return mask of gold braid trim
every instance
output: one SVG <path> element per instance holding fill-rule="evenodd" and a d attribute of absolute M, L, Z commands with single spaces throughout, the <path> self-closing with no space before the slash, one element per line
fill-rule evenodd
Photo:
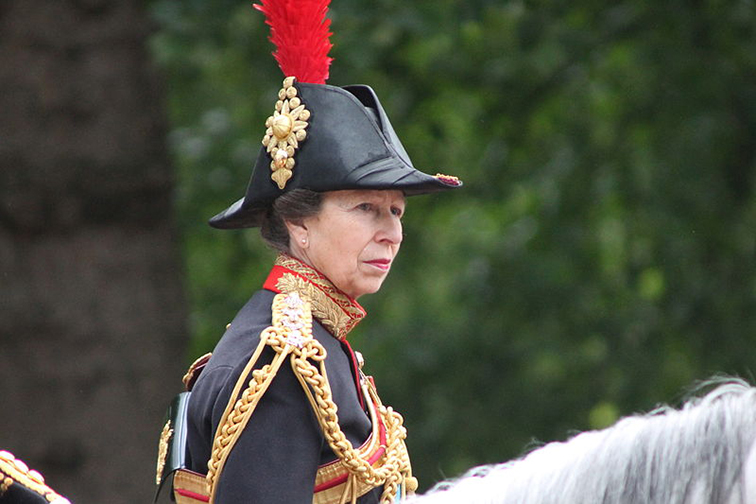
<path fill-rule="evenodd" d="M 207 485 L 210 496 L 210 504 L 214 502 L 217 480 L 231 450 L 246 426 L 256 406 L 267 389 L 289 353 L 296 352 L 315 358 L 322 352 L 321 359 L 325 359 L 325 351 L 312 337 L 312 317 L 309 304 L 304 302 L 297 293 L 275 295 L 272 306 L 272 325 L 261 333 L 260 342 L 244 369 L 231 394 L 231 398 L 222 416 L 214 438 L 211 458 L 208 463 Z M 253 371 L 253 368 L 266 345 L 275 349 L 276 355 L 271 363 Z M 251 377 L 243 394 L 239 396 L 245 377 L 251 373 Z"/>
<path fill-rule="evenodd" d="M 329 445 L 350 475 L 340 502 L 346 502 L 350 497 L 353 504 L 357 498 L 357 481 L 371 487 L 384 486 L 381 503 L 392 504 L 400 487 L 411 494 L 417 487 L 416 479 L 411 476 L 411 466 L 404 441 L 406 434 L 401 415 L 382 405 L 374 387 L 362 376 L 362 385 L 368 399 L 374 403 L 380 419 L 373 418 L 373 422 L 382 421 L 386 431 L 385 453 L 375 468 L 369 461 L 345 436 L 338 423 L 338 408 L 333 399 L 325 368 L 326 350 L 312 335 L 312 316 L 310 303 L 303 301 L 297 292 L 276 294 L 272 306 L 272 325 L 261 332 L 260 341 L 236 385 L 216 431 L 206 479 L 210 496 L 210 504 L 214 502 L 217 482 L 229 454 L 251 417 L 254 410 L 284 361 L 289 354 L 292 368 L 303 387 Z M 271 364 L 252 370 L 265 346 L 271 346 L 276 353 Z M 252 377 L 246 384 L 245 390 L 239 395 L 250 372 Z"/>
<path fill-rule="evenodd" d="M 405 443 L 406 433 L 401 415 L 391 408 L 383 406 L 372 383 L 360 372 L 363 392 L 368 401 L 372 402 L 370 409 L 372 423 L 382 422 L 386 432 L 385 453 L 378 464 L 372 463 L 346 438 L 338 422 L 337 405 L 333 402 L 324 362 L 320 362 L 318 368 L 305 359 L 292 357 L 292 365 L 313 407 L 326 439 L 334 452 L 349 474 L 349 480 L 346 485 L 340 503 L 345 503 L 349 498 L 351 503 L 356 503 L 357 498 L 373 488 L 383 485 L 384 489 L 381 498 L 381 503 L 393 503 L 401 486 L 401 494 L 414 493 L 418 486 L 416 478 L 412 477 L 411 465 Z M 357 493 L 358 482 L 366 490 Z"/>
<path fill-rule="evenodd" d="M 38 472 L 29 468 L 26 464 L 7 451 L 0 451 L 0 496 L 4 493 L 16 482 L 43 496 L 48 502 L 58 504 L 70 504 L 69 501 L 58 494 L 45 484 L 44 477 Z"/>

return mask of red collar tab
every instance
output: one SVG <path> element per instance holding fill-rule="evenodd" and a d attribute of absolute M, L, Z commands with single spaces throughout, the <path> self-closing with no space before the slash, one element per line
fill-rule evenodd
<path fill-rule="evenodd" d="M 313 315 L 336 337 L 341 340 L 345 339 L 347 335 L 366 315 L 364 308 L 356 301 L 339 290 L 323 275 L 315 269 L 292 257 L 282 253 L 276 259 L 275 263 L 262 288 L 278 293 L 284 293 L 297 292 L 311 304 Z"/>

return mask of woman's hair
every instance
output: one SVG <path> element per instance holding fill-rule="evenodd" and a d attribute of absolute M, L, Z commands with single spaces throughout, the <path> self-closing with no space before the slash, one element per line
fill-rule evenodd
<path fill-rule="evenodd" d="M 261 235 L 267 244 L 278 251 L 286 253 L 290 253 L 290 237 L 286 225 L 286 221 L 296 224 L 301 224 L 304 219 L 316 215 L 320 212 L 322 201 L 322 193 L 316 192 L 306 189 L 297 188 L 283 194 L 276 199 L 268 210 L 261 226 Z"/>
<path fill-rule="evenodd" d="M 649 414 L 627 417 L 607 429 L 582 433 L 565 442 L 553 442 L 533 451 L 522 459 L 502 464 L 474 468 L 461 478 L 439 484 L 427 494 L 409 501 L 414 504 L 551 504 L 584 502 L 606 504 L 642 503 L 647 504 L 745 504 L 753 501 L 746 488 L 748 472 L 744 468 L 756 436 L 756 389 L 741 381 L 734 380 L 719 386 L 702 398 L 688 401 L 681 409 L 661 408 Z"/>

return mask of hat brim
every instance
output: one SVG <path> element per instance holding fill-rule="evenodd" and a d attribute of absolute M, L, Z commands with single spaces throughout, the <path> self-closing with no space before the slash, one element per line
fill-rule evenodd
<path fill-rule="evenodd" d="M 408 170 L 403 166 L 397 167 L 397 160 L 388 159 L 375 162 L 356 170 L 353 178 L 341 185 L 335 185 L 331 183 L 327 189 L 316 187 L 302 187 L 318 192 L 325 192 L 341 190 L 400 190 L 407 196 L 413 196 L 433 193 L 458 188 L 464 184 L 460 181 L 445 181 L 440 178 L 428 175 L 417 170 Z M 259 200 L 256 206 L 242 197 L 226 209 L 210 219 L 209 224 L 213 227 L 219 229 L 231 229 L 261 226 L 265 218 L 265 214 L 272 203 L 264 205 Z"/>

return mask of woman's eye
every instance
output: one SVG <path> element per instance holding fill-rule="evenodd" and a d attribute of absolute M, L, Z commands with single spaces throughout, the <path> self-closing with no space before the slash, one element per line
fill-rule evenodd
<path fill-rule="evenodd" d="M 369 203 L 362 203 L 358 205 L 357 204 L 357 209 L 364 211 L 368 211 L 372 210 L 372 205 Z"/>
<path fill-rule="evenodd" d="M 392 213 L 393 215 L 398 217 L 402 217 L 403 213 L 403 210 L 400 208 L 392 208 Z"/>

